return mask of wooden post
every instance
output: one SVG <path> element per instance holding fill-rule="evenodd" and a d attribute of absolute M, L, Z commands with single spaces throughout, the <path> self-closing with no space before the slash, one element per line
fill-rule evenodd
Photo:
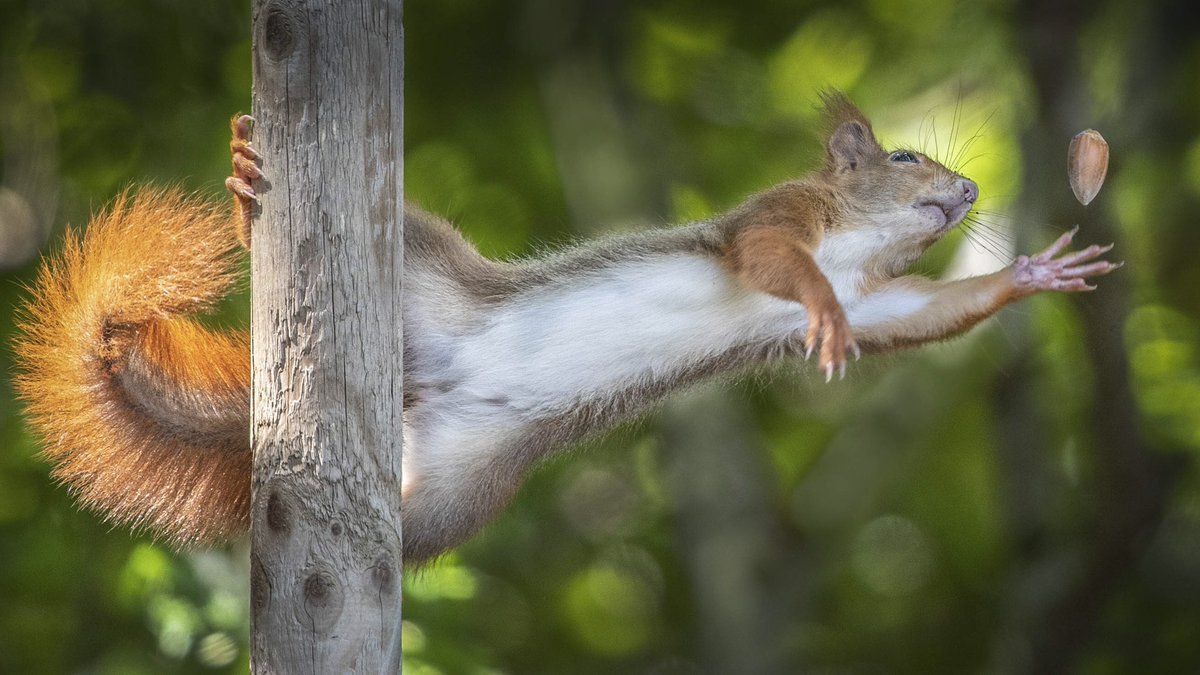
<path fill-rule="evenodd" d="M 253 449 L 255 453 L 252 512 L 252 672 L 260 673 L 400 672 L 401 548 L 402 357 L 401 290 L 403 255 L 402 141 L 403 71 L 402 0 L 253 0 L 254 142 L 263 157 L 264 178 L 258 185 L 262 208 L 253 233 L 252 276 Z"/>

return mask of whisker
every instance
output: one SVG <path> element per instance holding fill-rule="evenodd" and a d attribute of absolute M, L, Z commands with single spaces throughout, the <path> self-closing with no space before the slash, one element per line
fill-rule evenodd
<path fill-rule="evenodd" d="M 963 229 L 964 234 L 968 240 L 977 243 L 988 253 L 1000 262 L 1007 262 L 1008 256 L 1005 247 L 998 243 L 988 238 L 973 228 L 968 226 Z"/>
<path fill-rule="evenodd" d="M 994 224 L 1000 221 L 1011 221 L 1016 220 L 1033 228 L 1048 229 L 1056 231 L 1065 231 L 1070 228 L 1063 228 L 1059 226 L 1051 224 L 1047 221 L 1043 220 L 1033 220 L 1026 218 L 1013 218 L 1011 214 L 991 212 L 984 212 L 976 213 L 973 209 L 972 214 L 977 217 L 982 216 L 985 223 Z M 1001 225 L 1007 229 L 1012 229 L 1011 227 Z"/>
<path fill-rule="evenodd" d="M 973 219 L 967 219 L 963 221 L 968 223 L 971 228 L 977 230 L 989 237 L 1001 241 L 1008 241 L 1009 238 L 1005 232 L 992 225 Z"/>
<path fill-rule="evenodd" d="M 967 228 L 970 232 L 981 240 L 987 243 L 990 250 L 997 255 L 1001 257 L 1007 256 L 1010 246 L 1007 242 L 1001 241 L 974 228 Z"/>
<path fill-rule="evenodd" d="M 941 163 L 940 153 L 936 125 L 936 118 L 934 118 L 931 128 L 932 136 L 934 144 L 934 159 L 940 163 Z"/>
<path fill-rule="evenodd" d="M 977 233 L 969 229 L 964 229 L 964 236 L 976 251 L 981 253 L 985 253 L 994 258 L 1000 259 L 1000 255 L 994 247 L 979 237 Z"/>
<path fill-rule="evenodd" d="M 989 195 L 985 195 L 982 200 L 993 199 L 1007 199 L 1019 197 L 1022 195 L 1018 192 L 1016 193 L 995 194 Z"/>
<path fill-rule="evenodd" d="M 1003 241 L 1010 243 L 1014 240 L 1008 228 L 999 225 L 976 219 L 969 221 L 979 228 L 989 233 L 993 236 Z"/>
<path fill-rule="evenodd" d="M 999 156 L 994 153 L 988 152 L 978 153 L 972 156 L 960 165 L 959 165 L 954 169 L 956 173 L 960 172 L 964 168 L 972 162 L 982 157 L 991 156 Z"/>
<path fill-rule="evenodd" d="M 928 133 L 927 122 L 931 123 L 932 111 L 927 111 L 925 115 L 923 116 L 918 129 L 918 141 L 920 145 L 920 150 L 922 154 L 928 155 Z"/>
<path fill-rule="evenodd" d="M 1009 219 L 1008 214 L 996 211 L 985 211 L 972 209 L 968 214 L 968 217 L 979 220 L 985 223 L 989 223 L 1002 224 Z"/>
<path fill-rule="evenodd" d="M 973 222 L 978 222 L 980 227 L 985 227 L 997 232 L 1007 232 L 1009 228 L 1007 224 L 997 217 L 991 216 L 982 217 L 978 216 L 973 218 Z"/>
<path fill-rule="evenodd" d="M 958 95 L 952 117 L 952 121 L 948 145 L 948 159 L 951 159 L 955 153 L 955 145 L 961 121 L 962 93 L 961 83 L 960 81 Z M 948 165 L 953 162 L 947 162 Z"/>
<path fill-rule="evenodd" d="M 971 229 L 982 237 L 986 239 L 991 243 L 1001 249 L 1008 250 L 1012 248 L 1012 241 L 1002 234 L 979 228 L 976 226 L 972 226 Z"/>
<path fill-rule="evenodd" d="M 975 241 L 970 235 L 970 231 L 964 228 L 963 233 L 964 240 L 978 253 L 983 253 L 987 252 L 986 249 L 982 248 L 980 244 Z"/>
<path fill-rule="evenodd" d="M 963 220 L 969 222 L 988 232 L 997 239 L 1007 242 L 1013 241 L 1012 235 L 1008 226 L 999 222 L 989 222 L 988 220 L 982 219 L 976 216 L 969 216 Z"/>
<path fill-rule="evenodd" d="M 964 144 L 960 151 L 954 158 L 953 163 L 957 164 L 973 144 L 976 141 L 984 136 L 984 131 L 997 112 L 998 108 L 994 108 L 983 121 L 975 132 Z M 960 169 L 964 168 L 969 162 L 982 155 L 987 153 L 982 153 L 973 157 L 961 165 L 956 166 L 955 170 L 957 174 Z"/>

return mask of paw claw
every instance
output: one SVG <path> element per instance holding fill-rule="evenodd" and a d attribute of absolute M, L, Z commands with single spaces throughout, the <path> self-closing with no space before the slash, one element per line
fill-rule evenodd
<path fill-rule="evenodd" d="M 262 177 L 263 173 L 254 161 L 244 154 L 235 152 L 232 161 L 235 175 L 247 181 L 257 179 Z"/>
<path fill-rule="evenodd" d="M 228 190 L 238 197 L 257 202 L 258 198 L 257 194 L 249 184 L 235 176 L 231 176 L 225 180 L 225 185 Z"/>
<path fill-rule="evenodd" d="M 836 371 L 844 379 L 848 352 L 857 356 L 861 353 L 842 309 L 831 293 L 829 296 L 802 301 L 808 311 L 809 319 L 804 345 L 806 360 L 815 352 L 819 352 L 818 367 L 824 373 L 826 382 L 831 382 Z"/>
<path fill-rule="evenodd" d="M 251 131 L 256 121 L 252 116 L 244 114 L 236 117 L 233 123 L 233 130 L 235 137 L 241 140 L 249 140 Z"/>
<path fill-rule="evenodd" d="M 1088 278 L 1106 274 L 1120 267 L 1122 263 L 1113 263 L 1095 259 L 1112 250 L 1114 244 L 1103 246 L 1091 245 L 1081 250 L 1059 255 L 1072 234 L 1079 229 L 1077 225 L 1071 232 L 1062 236 L 1042 253 L 1032 257 L 1020 256 L 1013 266 L 1013 282 L 1021 293 L 1026 295 L 1045 290 L 1068 292 L 1088 292 L 1098 288 L 1084 281 Z"/>

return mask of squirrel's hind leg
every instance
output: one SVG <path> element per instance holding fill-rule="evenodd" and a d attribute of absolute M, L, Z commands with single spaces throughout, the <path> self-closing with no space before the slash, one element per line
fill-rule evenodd
<path fill-rule="evenodd" d="M 250 146 L 250 132 L 254 119 L 248 115 L 235 115 L 231 121 L 232 138 L 229 145 L 232 157 L 232 175 L 225 180 L 226 188 L 233 194 L 235 205 L 239 218 L 237 229 L 238 238 L 245 247 L 249 248 L 251 244 L 252 218 L 254 209 L 258 201 L 257 195 L 251 184 L 254 180 L 262 178 L 263 174 L 257 162 L 261 156 Z"/>

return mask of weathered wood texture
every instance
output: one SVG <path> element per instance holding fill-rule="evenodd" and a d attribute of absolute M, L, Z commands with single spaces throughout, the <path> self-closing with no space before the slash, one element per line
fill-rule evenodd
<path fill-rule="evenodd" d="M 253 445 L 255 452 L 252 517 L 252 670 L 257 673 L 399 672 L 400 668 L 401 571 L 402 331 L 401 323 L 402 219 L 403 40 L 401 0 L 253 0 L 253 24 L 255 145 L 264 157 L 260 215 L 254 228 L 252 257 Z"/>

